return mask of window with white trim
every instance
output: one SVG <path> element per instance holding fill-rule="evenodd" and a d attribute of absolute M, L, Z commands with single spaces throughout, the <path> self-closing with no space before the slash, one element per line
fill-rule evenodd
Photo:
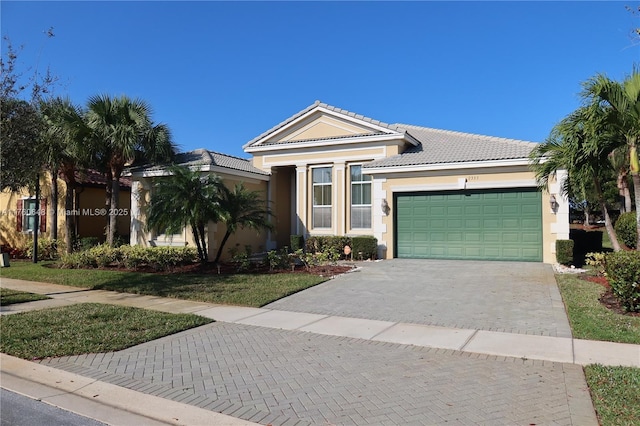
<path fill-rule="evenodd" d="M 313 195 L 312 224 L 313 228 L 331 228 L 332 208 L 332 167 L 320 167 L 312 169 Z"/>
<path fill-rule="evenodd" d="M 36 216 L 38 213 L 38 203 L 36 199 L 23 199 L 22 218 L 22 231 L 31 233 L 35 231 L 36 227 L 35 225 L 36 221 Z"/>
<path fill-rule="evenodd" d="M 362 174 L 362 165 L 350 165 L 351 185 L 351 229 L 371 229 L 372 208 L 371 193 L 371 176 Z"/>

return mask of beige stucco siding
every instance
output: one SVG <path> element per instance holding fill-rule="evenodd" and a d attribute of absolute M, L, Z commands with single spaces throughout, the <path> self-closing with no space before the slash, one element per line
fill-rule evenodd
<path fill-rule="evenodd" d="M 132 200 L 133 218 L 131 224 L 131 244 L 144 246 L 161 245 L 181 246 L 186 245 L 194 247 L 196 246 L 190 227 L 186 226 L 181 233 L 174 235 L 158 235 L 155 231 L 146 229 L 146 212 L 151 199 L 152 188 L 155 180 L 166 178 L 162 176 L 157 177 L 133 177 L 132 194 Z M 230 258 L 229 249 L 235 249 L 241 252 L 247 249 L 253 252 L 260 252 L 266 250 L 268 234 L 266 231 L 258 231 L 247 229 L 241 229 L 230 237 L 223 248 L 222 259 Z M 258 180 L 240 178 L 230 174 L 218 173 L 226 187 L 233 189 L 236 184 L 243 183 L 247 190 L 259 192 L 261 197 L 265 202 L 266 207 L 267 195 L 267 182 Z M 207 233 L 208 237 L 207 244 L 209 260 L 214 260 L 227 229 L 223 223 L 210 222 L 207 227 Z"/>

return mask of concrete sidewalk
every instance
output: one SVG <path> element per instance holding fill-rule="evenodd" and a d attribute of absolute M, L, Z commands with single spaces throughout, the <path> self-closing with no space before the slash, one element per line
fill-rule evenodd
<path fill-rule="evenodd" d="M 554 337 L 435 326 L 284 311 L 269 309 L 228 306 L 151 296 L 138 295 L 100 290 L 91 290 L 59 285 L 2 278 L 0 285 L 7 288 L 47 295 L 53 299 L 1 307 L 2 315 L 29 310 L 78 303 L 105 303 L 130 306 L 172 313 L 194 313 L 217 321 L 278 329 L 301 331 L 324 335 L 337 336 L 482 354 L 585 365 L 596 363 L 613 366 L 618 365 L 640 367 L 640 345 L 584 340 L 565 337 Z"/>

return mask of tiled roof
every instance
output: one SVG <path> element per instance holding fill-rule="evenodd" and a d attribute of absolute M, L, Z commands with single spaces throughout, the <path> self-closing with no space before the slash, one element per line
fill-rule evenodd
<path fill-rule="evenodd" d="M 369 163 L 363 166 L 364 168 L 408 166 L 419 165 L 497 160 L 518 159 L 526 159 L 531 151 L 537 144 L 532 142 L 436 129 L 403 124 L 394 124 L 389 127 L 399 131 L 405 131 L 419 141 L 421 145 L 413 147 L 401 154 Z"/>
<path fill-rule="evenodd" d="M 75 177 L 76 181 L 81 185 L 98 185 L 102 186 L 106 185 L 107 181 L 105 176 L 101 173 L 96 170 L 92 169 L 87 169 L 83 171 L 75 171 Z M 128 177 L 121 177 L 119 181 L 121 187 L 131 187 L 131 179 Z"/>
<path fill-rule="evenodd" d="M 295 114 L 256 137 L 244 145 L 243 148 L 247 148 L 266 136 L 285 126 L 318 106 L 334 112 L 361 120 L 378 126 L 387 128 L 390 130 L 396 130 L 391 128 L 389 124 L 355 113 L 323 103 L 317 100 L 314 103 L 299 112 Z"/>
<path fill-rule="evenodd" d="M 198 149 L 191 151 L 177 154 L 174 159 L 174 164 L 184 166 L 210 165 L 229 169 L 262 175 L 268 175 L 270 174 L 253 166 L 250 160 L 245 159 L 204 149 Z M 157 166 L 146 167 L 142 168 L 146 171 L 155 170 L 160 170 L 166 167 L 166 165 L 155 165 Z"/>

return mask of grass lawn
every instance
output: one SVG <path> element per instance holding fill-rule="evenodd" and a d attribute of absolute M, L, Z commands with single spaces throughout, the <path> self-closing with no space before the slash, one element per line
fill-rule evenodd
<path fill-rule="evenodd" d="M 2 277 L 60 284 L 88 288 L 176 298 L 213 303 L 259 307 L 299 291 L 328 280 L 316 275 L 300 273 L 258 274 L 236 274 L 228 275 L 206 274 L 157 274 L 93 269 L 61 269 L 46 266 L 52 263 L 13 262 L 10 268 L 2 269 Z"/>
<path fill-rule="evenodd" d="M 560 291 L 565 304 L 574 337 L 580 339 L 597 340 L 626 343 L 640 344 L 640 317 L 621 315 L 611 311 L 601 304 L 598 299 L 605 290 L 601 285 L 583 280 L 571 274 L 556 275 Z"/>
<path fill-rule="evenodd" d="M 2 331 L 0 342 L 0 352 L 26 359 L 36 359 L 49 357 L 113 351 L 119 350 L 191 328 L 212 322 L 212 320 L 192 314 L 171 314 L 135 308 L 102 304 L 78 304 L 69 306 L 28 312 L 0 317 L 0 324 Z"/>
<path fill-rule="evenodd" d="M 5 306 L 13 304 L 42 300 L 50 299 L 49 297 L 42 295 L 31 293 L 13 290 L 4 288 L 0 288 L 0 305 Z"/>
<path fill-rule="evenodd" d="M 622 367 L 606 367 L 599 365 L 588 365 L 584 370 L 594 404 L 597 411 L 600 423 L 604 426 L 615 425 L 640 425 L 640 368 Z"/>

